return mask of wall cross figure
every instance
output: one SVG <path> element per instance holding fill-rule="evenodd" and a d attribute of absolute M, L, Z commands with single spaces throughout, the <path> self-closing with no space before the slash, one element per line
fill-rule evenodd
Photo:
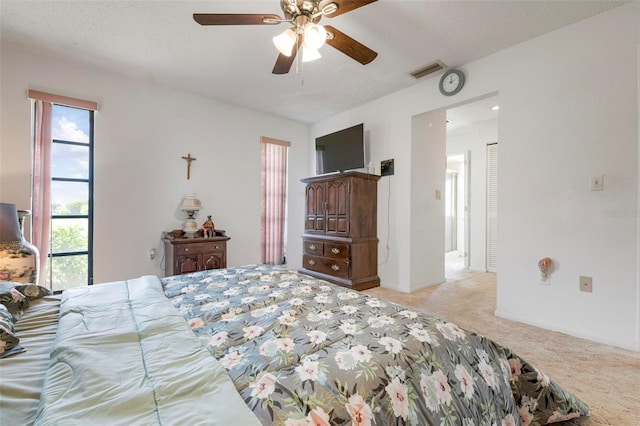
<path fill-rule="evenodd" d="M 182 160 L 183 159 L 187 161 L 187 177 L 188 181 L 190 179 L 190 175 L 191 163 L 197 159 L 195 157 L 191 157 L 190 153 L 189 152 L 187 156 L 182 156 Z"/>

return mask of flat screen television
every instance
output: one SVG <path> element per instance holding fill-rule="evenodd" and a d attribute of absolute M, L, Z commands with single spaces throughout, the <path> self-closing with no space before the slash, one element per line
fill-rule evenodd
<path fill-rule="evenodd" d="M 336 172 L 341 172 L 365 167 L 364 136 L 364 127 L 362 123 L 348 128 L 316 138 L 315 144 L 316 152 L 316 172 L 318 175 Z"/>

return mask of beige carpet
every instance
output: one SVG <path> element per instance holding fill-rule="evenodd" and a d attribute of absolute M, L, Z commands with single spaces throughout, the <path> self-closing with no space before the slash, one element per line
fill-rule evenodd
<path fill-rule="evenodd" d="M 621 349 L 495 317 L 496 295 L 495 274 L 489 273 L 462 271 L 452 276 L 452 281 L 409 294 L 382 288 L 369 289 L 366 293 L 434 315 L 489 338 L 509 348 L 588 404 L 591 411 L 591 417 L 585 421 L 566 422 L 566 425 L 593 426 L 597 425 L 640 426 L 640 353 Z"/>

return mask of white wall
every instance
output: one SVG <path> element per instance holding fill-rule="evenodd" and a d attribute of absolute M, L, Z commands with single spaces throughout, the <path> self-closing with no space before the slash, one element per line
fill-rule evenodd
<path fill-rule="evenodd" d="M 30 166 L 31 162 L 30 103 L 26 96 L 28 88 L 96 101 L 100 104 L 95 117 L 95 185 L 94 282 L 131 278 L 145 274 L 163 274 L 160 263 L 148 260 L 148 249 L 159 247 L 161 231 L 181 228 L 181 218 L 175 209 L 185 193 L 197 193 L 204 204 L 198 222 L 211 213 L 217 228 L 226 230 L 231 239 L 228 244 L 228 266 L 260 262 L 260 137 L 265 136 L 290 141 L 289 164 L 288 259 L 293 268 L 301 263 L 301 233 L 303 229 L 304 188 L 298 180 L 311 174 L 307 160 L 312 154 L 309 145 L 309 125 L 221 103 L 140 80 L 101 71 L 87 66 L 2 45 L 1 62 L 0 199 L 5 202 L 16 202 L 21 209 L 30 207 Z M 186 162 L 180 158 L 188 153 L 197 158 L 192 167 L 190 180 L 186 180 Z"/>
<path fill-rule="evenodd" d="M 444 237 L 445 211 L 444 207 L 445 195 L 446 155 L 446 111 L 439 110 L 412 117 L 411 154 L 411 181 L 417 183 L 411 187 L 411 219 L 410 268 L 411 272 L 409 293 L 434 284 L 444 282 Z"/>
<path fill-rule="evenodd" d="M 387 230 L 386 221 L 391 220 L 389 260 L 378 267 L 383 286 L 408 291 L 416 278 L 410 275 L 412 216 L 421 213 L 412 211 L 411 194 L 416 184 L 432 188 L 437 182 L 412 181 L 411 156 L 412 117 L 423 113 L 453 106 L 493 93 L 500 96 L 499 230 L 497 315 L 640 351 L 640 336 L 638 204 L 638 56 L 640 3 L 635 2 L 564 28 L 461 67 L 468 74 L 465 88 L 453 98 L 441 97 L 437 87 L 439 75 L 421 83 L 312 125 L 312 137 L 362 121 L 370 132 L 372 164 L 387 158 L 395 158 L 396 175 L 389 182 L 393 200 L 388 219 L 386 205 L 379 201 L 378 230 Z M 537 260 L 550 256 L 557 264 L 549 288 L 537 284 Z M 591 192 L 586 189 L 589 176 L 605 174 L 605 192 Z M 594 278 L 594 294 L 578 292 L 578 275 L 588 275 Z M 387 185 L 384 177 L 379 185 L 379 200 L 386 200 Z M 385 232 L 379 232 L 379 238 L 386 242 Z M 445 159 L 424 159 L 428 162 Z"/>

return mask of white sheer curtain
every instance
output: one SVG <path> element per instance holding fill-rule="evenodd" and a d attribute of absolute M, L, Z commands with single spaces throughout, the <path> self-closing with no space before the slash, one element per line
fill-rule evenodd
<path fill-rule="evenodd" d="M 34 147 L 32 221 L 32 243 L 38 248 L 40 256 L 38 283 L 44 287 L 46 279 L 45 273 L 49 250 L 51 205 L 50 199 L 51 193 L 51 148 L 52 144 L 51 129 L 52 103 L 36 99 L 35 106 Z"/>
<path fill-rule="evenodd" d="M 262 156 L 261 203 L 261 262 L 268 264 L 284 264 L 284 248 L 286 214 L 287 170 L 287 158 L 289 142 L 263 137 L 261 141 Z"/>

